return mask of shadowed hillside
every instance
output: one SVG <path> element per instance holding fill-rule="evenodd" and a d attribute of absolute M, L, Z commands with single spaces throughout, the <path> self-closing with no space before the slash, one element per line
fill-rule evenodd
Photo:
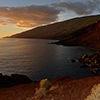
<path fill-rule="evenodd" d="M 60 41 L 56 44 L 70 45 L 74 45 L 72 46 L 76 45 L 90 47 L 95 48 L 99 48 L 100 50 L 100 19 L 98 22 L 91 25 L 88 25 L 88 26 L 78 30 L 70 34 L 68 38 L 67 36 L 66 39 Z"/>
<path fill-rule="evenodd" d="M 66 21 L 60 22 L 53 24 L 52 24 L 45 26 L 38 27 L 34 29 L 27 31 L 17 34 L 11 36 L 11 38 L 34 38 L 49 39 L 58 39 L 60 40 L 65 38 L 69 36 L 69 34 L 75 31 L 87 26 L 96 22 L 99 20 L 100 20 L 100 15 L 95 15 L 97 16 L 90 16 L 78 18 L 71 19 Z"/>

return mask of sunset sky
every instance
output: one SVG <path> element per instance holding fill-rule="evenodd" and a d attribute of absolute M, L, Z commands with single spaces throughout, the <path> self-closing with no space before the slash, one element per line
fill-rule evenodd
<path fill-rule="evenodd" d="M 92 15 L 96 15 L 100 13 L 100 0 L 0 0 L 0 37 L 7 36 L 24 31 L 34 28 L 38 26 L 43 26 L 41 25 L 49 24 L 55 22 L 57 22 L 69 19 L 76 17 Z"/>

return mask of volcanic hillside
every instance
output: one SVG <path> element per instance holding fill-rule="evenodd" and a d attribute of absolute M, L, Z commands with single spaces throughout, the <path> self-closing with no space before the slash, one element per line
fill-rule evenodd
<path fill-rule="evenodd" d="M 66 39 L 60 41 L 56 44 L 70 45 L 76 45 L 89 47 L 98 48 L 100 49 L 100 21 L 98 21 L 98 22 L 83 28 L 76 31 L 72 33 L 67 37 L 66 38 Z"/>
<path fill-rule="evenodd" d="M 98 21 L 99 19 L 100 21 L 100 15 L 96 15 L 94 16 L 90 16 L 78 18 L 71 19 L 66 21 L 56 23 L 47 25 L 45 26 L 38 27 L 31 30 L 27 31 L 17 34 L 12 35 L 11 38 L 34 38 L 49 39 L 56 39 L 61 40 L 69 36 L 70 34 L 71 33 L 82 28 L 94 23 Z"/>

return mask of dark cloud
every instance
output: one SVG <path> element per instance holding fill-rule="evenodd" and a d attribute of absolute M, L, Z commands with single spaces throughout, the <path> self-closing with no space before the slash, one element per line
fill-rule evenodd
<path fill-rule="evenodd" d="M 72 11 L 79 15 L 84 15 L 91 14 L 95 11 L 99 11 L 100 13 L 100 6 L 99 8 L 100 1 L 98 0 L 84 0 L 84 2 L 80 1 L 74 2 L 68 1 L 70 2 L 65 2 L 64 0 L 60 0 L 62 1 L 59 3 L 55 3 L 48 5 L 33 5 L 21 7 L 0 7 L 0 25 L 14 24 L 17 27 L 35 27 L 42 24 L 46 24 L 56 21 L 58 18 L 58 14 L 60 14 L 60 12 L 67 10 Z"/>
<path fill-rule="evenodd" d="M 98 0 L 84 0 L 84 2 L 80 1 L 82 2 L 79 1 L 75 2 L 66 2 L 54 3 L 50 5 L 52 6 L 60 8 L 58 7 L 63 8 L 64 8 L 70 11 L 72 11 L 79 15 L 85 15 L 93 13 L 95 11 L 100 11 L 99 4 L 100 6 L 100 1 Z"/>
<path fill-rule="evenodd" d="M 15 26 L 20 27 L 32 27 L 42 24 L 46 24 L 57 20 L 58 16 L 57 16 L 60 12 L 60 10 L 55 8 L 56 7 L 51 7 L 46 5 L 40 6 L 42 5 L 30 5 L 32 6 L 17 7 L 0 7 L 0 23 L 1 25 L 5 25 L 11 23 L 11 24 L 15 24 Z M 5 20 L 1 19 L 4 18 L 5 18 Z"/>

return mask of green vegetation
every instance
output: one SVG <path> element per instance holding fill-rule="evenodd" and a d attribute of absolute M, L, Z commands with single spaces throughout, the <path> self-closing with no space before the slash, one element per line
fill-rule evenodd
<path fill-rule="evenodd" d="M 69 34 L 75 31 L 87 26 L 96 22 L 99 20 L 100 20 L 100 15 L 95 15 L 97 16 L 90 16 L 78 18 L 71 19 L 66 21 L 56 23 L 45 26 L 38 27 L 34 29 L 27 31 L 17 34 L 11 36 L 11 38 L 34 38 L 49 39 L 56 39 L 61 40 L 69 36 Z"/>

